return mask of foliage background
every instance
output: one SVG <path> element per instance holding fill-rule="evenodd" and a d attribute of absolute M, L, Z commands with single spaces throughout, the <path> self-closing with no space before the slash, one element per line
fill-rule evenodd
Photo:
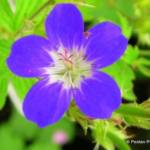
<path fill-rule="evenodd" d="M 53 141 L 53 134 L 57 131 L 63 130 L 68 136 L 68 143 L 70 140 L 70 149 L 73 150 L 75 147 L 73 146 L 76 141 L 82 139 L 85 143 L 85 145 L 77 143 L 76 147 L 83 145 L 86 150 L 94 148 L 95 144 L 95 150 L 102 149 L 112 150 L 116 149 L 125 150 L 142 150 L 143 148 L 150 149 L 150 142 L 145 144 L 134 144 L 130 142 L 134 139 L 137 140 L 150 140 L 150 102 L 149 98 L 150 92 L 150 30 L 150 0 L 68 0 L 0 0 L 0 110 L 0 149 L 5 150 L 21 150 L 25 149 L 34 150 L 59 150 L 63 148 L 67 150 L 67 146 L 63 147 Z M 123 103 L 120 108 L 116 111 L 110 119 L 105 121 L 97 120 L 91 120 L 82 115 L 74 104 L 72 104 L 64 119 L 63 119 L 55 125 L 42 129 L 37 128 L 35 125 L 25 120 L 16 110 L 20 111 L 16 102 L 11 92 L 12 87 L 21 104 L 21 103 L 30 87 L 35 83 L 36 79 L 26 79 L 18 77 L 12 74 L 7 67 L 6 60 L 10 52 L 12 43 L 17 39 L 25 35 L 31 34 L 35 34 L 44 36 L 44 21 L 47 15 L 56 3 L 68 2 L 76 4 L 82 13 L 84 18 L 86 29 L 90 28 L 93 25 L 103 21 L 109 20 L 121 26 L 124 34 L 129 40 L 129 45 L 123 57 L 119 61 L 103 70 L 112 76 L 118 84 L 122 92 Z M 87 143 L 91 144 L 86 149 Z"/>

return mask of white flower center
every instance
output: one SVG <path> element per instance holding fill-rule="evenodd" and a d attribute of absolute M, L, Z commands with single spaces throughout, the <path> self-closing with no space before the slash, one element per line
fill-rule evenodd
<path fill-rule="evenodd" d="M 63 82 L 64 87 L 67 88 L 72 88 L 79 87 L 81 82 L 84 78 L 89 77 L 91 74 L 91 63 L 86 60 L 84 55 L 82 51 L 76 51 L 68 52 L 64 49 L 65 50 L 57 51 L 59 52 L 55 51 L 51 52 L 50 54 L 54 62 L 54 64 L 48 68 L 46 68 L 46 72 L 49 74 L 50 82 L 59 82 L 59 81 Z"/>

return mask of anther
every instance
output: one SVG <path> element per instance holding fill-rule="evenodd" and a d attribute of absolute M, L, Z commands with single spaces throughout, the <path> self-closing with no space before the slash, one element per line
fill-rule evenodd
<path fill-rule="evenodd" d="M 91 32 L 86 31 L 85 33 L 84 31 L 84 36 L 87 40 L 91 35 Z"/>

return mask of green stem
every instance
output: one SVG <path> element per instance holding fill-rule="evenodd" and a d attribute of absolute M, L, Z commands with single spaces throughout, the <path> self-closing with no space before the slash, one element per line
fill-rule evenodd
<path fill-rule="evenodd" d="M 29 18 L 30 22 L 32 20 L 41 13 L 44 9 L 48 7 L 49 5 L 54 3 L 54 0 L 49 0 L 43 4 L 33 15 Z M 26 23 L 16 34 L 15 32 L 15 37 L 19 37 L 18 36 L 21 32 L 27 28 L 26 25 Z"/>
<path fill-rule="evenodd" d="M 141 58 L 140 58 L 137 60 L 139 65 L 150 66 L 150 62 L 149 59 L 148 59 L 144 57 L 143 57 Z"/>
<path fill-rule="evenodd" d="M 97 143 L 94 148 L 93 150 L 99 150 L 99 146 L 100 147 L 98 143 Z"/>
<path fill-rule="evenodd" d="M 38 15 L 40 14 L 38 13 L 41 13 L 45 8 L 49 6 L 49 5 L 54 3 L 54 0 L 49 0 L 44 4 L 42 4 L 44 5 L 40 7 L 29 19 L 32 20 Z"/>
<path fill-rule="evenodd" d="M 141 55 L 146 56 L 150 56 L 150 49 L 148 50 L 141 50 L 140 53 Z"/>
<path fill-rule="evenodd" d="M 25 115 L 23 113 L 22 107 L 22 104 L 19 98 L 13 85 L 11 84 L 13 83 L 9 83 L 8 86 L 8 94 L 12 103 L 13 103 L 17 110 L 21 115 Z"/>
<path fill-rule="evenodd" d="M 139 65 L 138 68 L 140 72 L 144 75 L 148 77 L 150 77 L 150 69 L 149 69 L 142 65 Z"/>

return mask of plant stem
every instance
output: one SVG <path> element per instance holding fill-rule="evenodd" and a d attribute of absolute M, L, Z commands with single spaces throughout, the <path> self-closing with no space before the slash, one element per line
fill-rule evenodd
<path fill-rule="evenodd" d="M 97 143 L 94 148 L 93 150 L 99 150 L 99 144 Z"/>
<path fill-rule="evenodd" d="M 33 19 L 40 13 L 48 6 L 50 5 L 48 4 L 53 4 L 55 2 L 53 0 L 49 0 L 39 8 L 30 18 L 32 20 Z"/>
<path fill-rule="evenodd" d="M 150 56 L 150 50 L 141 50 L 140 53 L 141 55 L 146 56 Z"/>
<path fill-rule="evenodd" d="M 19 113 L 24 116 L 22 108 L 22 104 L 12 84 L 13 83 L 9 83 L 8 86 L 8 94 L 12 103 L 13 103 Z"/>
<path fill-rule="evenodd" d="M 48 4 L 53 4 L 54 2 L 54 0 L 49 0 L 43 4 L 32 16 L 28 18 L 30 21 L 32 20 L 38 15 L 47 7 L 50 5 Z M 19 34 L 24 30 L 27 28 L 27 24 L 24 24 L 24 25 L 20 30 L 16 32 L 14 36 L 17 38 L 18 38 Z"/>
<path fill-rule="evenodd" d="M 13 13 L 15 13 L 16 9 L 15 1 L 13 0 L 8 0 L 8 2 Z"/>

